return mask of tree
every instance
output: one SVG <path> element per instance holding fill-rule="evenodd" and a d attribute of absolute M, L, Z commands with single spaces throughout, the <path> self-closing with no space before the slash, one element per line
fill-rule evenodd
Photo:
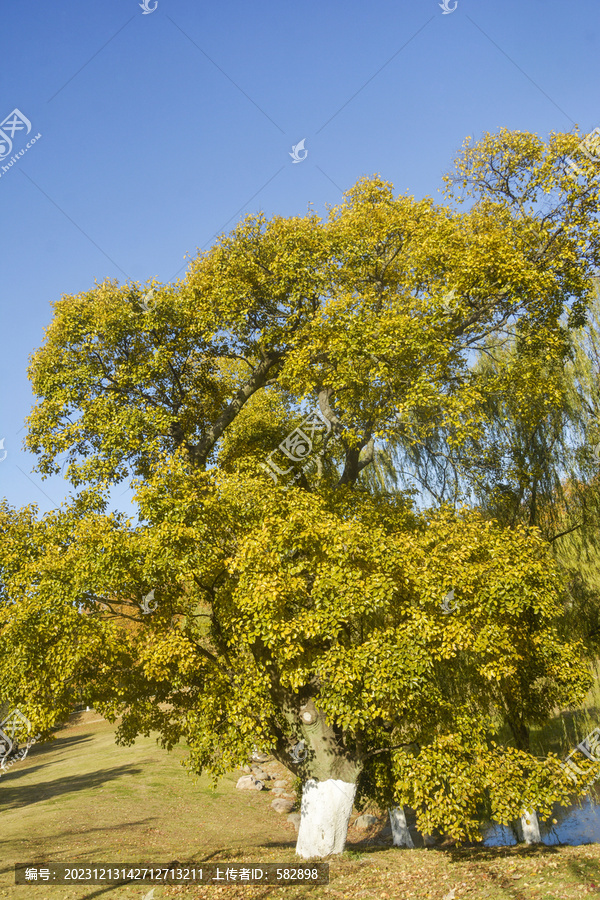
<path fill-rule="evenodd" d="M 473 492 L 477 506 L 488 516 L 506 527 L 514 527 L 517 523 L 539 527 L 567 578 L 563 633 L 583 640 L 590 661 L 596 660 L 600 649 L 600 583 L 597 576 L 599 507 L 597 439 L 598 435 L 598 386 L 599 304 L 598 279 L 594 279 L 594 299 L 589 308 L 585 325 L 573 330 L 569 336 L 569 351 L 563 363 L 546 357 L 545 372 L 540 380 L 544 392 L 529 391 L 530 401 L 525 408 L 511 397 L 489 397 L 490 416 L 484 439 L 477 442 L 472 455 L 480 461 L 476 469 L 468 471 L 463 480 Z M 515 340 L 501 341 L 495 339 L 477 365 L 493 373 L 513 368 L 518 358 L 518 350 Z M 519 747 L 529 750 L 529 729 L 525 709 L 510 698 L 506 708 L 512 710 L 507 722 Z"/>
<path fill-rule="evenodd" d="M 543 810 L 567 796 L 570 785 L 554 758 L 537 760 L 524 749 L 503 747 L 496 738 L 507 695 L 526 700 L 530 714 L 544 718 L 556 703 L 580 702 L 591 681 L 579 641 L 557 640 L 563 611 L 560 576 L 535 528 L 507 530 L 465 510 L 416 511 L 406 492 L 374 490 L 366 474 L 386 438 L 410 452 L 436 447 L 457 467 L 473 467 L 469 451 L 486 431 L 491 393 L 505 392 L 526 410 L 547 358 L 563 359 L 570 329 L 582 322 L 599 253 L 598 187 L 591 173 L 577 182 L 564 172 L 564 157 L 577 146 L 575 135 L 553 135 L 546 144 L 534 135 L 504 132 L 465 149 L 457 167 L 475 183 L 473 207 L 465 213 L 406 196 L 394 198 L 391 186 L 377 177 L 361 179 L 326 219 L 250 216 L 193 261 L 183 282 L 155 288 L 149 306 L 139 285 L 104 284 L 58 302 L 43 346 L 34 356 L 29 372 L 38 401 L 30 416 L 27 442 L 43 475 L 58 470 L 60 454 L 67 453 L 68 477 L 79 492 L 67 507 L 35 521 L 35 510 L 2 508 L 0 566 L 8 597 L 0 618 L 0 677 L 39 729 L 63 717 L 77 686 L 104 715 L 122 718 L 117 738 L 126 743 L 155 728 L 168 749 L 185 736 L 191 769 L 219 775 L 243 763 L 257 742 L 295 771 L 289 750 L 302 738 L 309 753 L 296 767 L 304 783 L 298 851 L 303 857 L 342 851 L 355 792 L 391 805 L 413 804 L 426 831 L 438 826 L 459 839 L 475 835 L 478 808 L 488 801 L 500 822 L 520 814 L 524 803 Z M 517 337 L 518 355 L 511 370 L 492 373 L 474 365 L 493 337 L 510 325 Z M 140 521 L 107 512 L 108 489 L 133 477 Z M 526 207 L 547 190 L 557 194 L 557 210 L 540 221 Z M 442 602 L 453 591 L 459 608 L 448 618 Z M 151 615 L 139 609 L 151 590 L 158 605 Z"/>

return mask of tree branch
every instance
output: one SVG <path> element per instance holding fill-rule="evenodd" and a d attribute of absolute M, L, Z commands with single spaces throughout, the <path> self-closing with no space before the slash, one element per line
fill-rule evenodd
<path fill-rule="evenodd" d="M 411 741 L 390 747 L 384 748 L 369 752 L 363 758 L 365 760 L 373 756 L 381 753 L 390 752 L 397 749 L 401 749 L 403 747 L 412 745 L 416 745 L 418 750 L 420 750 L 420 746 L 417 741 Z"/>
<path fill-rule="evenodd" d="M 250 379 L 240 388 L 235 397 L 213 425 L 207 428 L 205 435 L 197 445 L 186 444 L 191 463 L 195 466 L 204 466 L 210 454 L 215 445 L 248 399 L 267 382 L 269 371 L 284 357 L 284 352 L 266 355 L 256 367 Z"/>
<path fill-rule="evenodd" d="M 570 533 L 579 528 L 584 524 L 581 522 L 549 539 L 548 543 L 550 543 L 559 538 Z"/>

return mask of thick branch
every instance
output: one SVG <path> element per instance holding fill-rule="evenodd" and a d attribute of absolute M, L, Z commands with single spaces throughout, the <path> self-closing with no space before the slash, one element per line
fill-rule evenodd
<path fill-rule="evenodd" d="M 267 354 L 262 361 L 257 365 L 248 381 L 240 388 L 235 397 L 214 424 L 207 428 L 205 435 L 199 443 L 195 445 L 184 442 L 193 466 L 204 466 L 215 445 L 246 402 L 253 394 L 267 383 L 270 370 L 283 358 L 283 353 Z"/>
<path fill-rule="evenodd" d="M 374 438 L 369 434 L 361 443 L 358 447 L 348 448 L 346 451 L 346 456 L 344 470 L 338 482 L 337 486 L 339 487 L 345 484 L 353 485 L 356 481 L 361 471 L 372 462 L 374 454 Z M 366 451 L 361 460 L 360 454 L 364 447 Z"/>
<path fill-rule="evenodd" d="M 391 747 L 387 747 L 369 752 L 364 757 L 365 760 L 373 756 L 381 753 L 392 752 L 393 750 L 400 749 L 407 746 L 416 745 L 417 750 L 421 750 L 419 744 L 415 741 L 410 741 Z"/>
<path fill-rule="evenodd" d="M 335 430 L 339 429 L 342 423 L 331 407 L 329 400 L 333 392 L 333 388 L 325 388 L 321 387 L 318 392 L 318 399 L 320 410 L 323 416 L 331 423 Z"/>

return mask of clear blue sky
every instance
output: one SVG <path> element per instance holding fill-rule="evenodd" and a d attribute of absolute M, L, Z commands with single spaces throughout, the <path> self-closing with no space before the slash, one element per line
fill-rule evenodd
<path fill-rule="evenodd" d="M 104 0 L 100 2 L 20 0 L 3 6 L 0 122 L 17 107 L 31 122 L 31 133 L 15 132 L 13 153 L 0 163 L 1 331 L 0 494 L 18 506 L 35 501 L 42 512 L 60 504 L 70 489 L 60 477 L 44 480 L 32 470 L 36 458 L 22 449 L 23 423 L 34 401 L 26 374 L 29 355 L 42 343 L 53 300 L 91 288 L 97 279 L 168 281 L 183 274 L 184 255 L 206 247 L 245 214 L 262 209 L 269 215 L 304 215 L 310 202 L 321 214 L 364 174 L 379 173 L 400 191 L 441 200 L 441 180 L 466 138 L 505 127 L 539 133 L 570 130 L 576 122 L 586 132 L 600 124 L 599 3 L 595 0 L 502 0 L 459 0 L 454 11 L 445 15 L 436 0 L 371 0 L 367 2 L 198 2 L 194 0 L 159 0 L 154 12 L 144 14 L 137 0 Z M 303 138 L 308 156 L 295 165 L 288 153 Z M 39 132 L 42 136 L 2 174 L 2 167 Z M 117 489 L 114 502 L 129 512 L 129 505 Z"/>

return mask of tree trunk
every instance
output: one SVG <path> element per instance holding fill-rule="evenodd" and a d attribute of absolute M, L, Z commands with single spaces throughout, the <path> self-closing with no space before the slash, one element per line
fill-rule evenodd
<path fill-rule="evenodd" d="M 518 839 L 528 844 L 541 842 L 541 838 L 537 814 L 535 810 L 525 810 L 516 824 Z"/>
<path fill-rule="evenodd" d="M 517 715 L 512 716 L 507 716 L 507 723 L 513 735 L 517 749 L 529 752 L 530 748 L 530 737 L 529 730 L 521 716 Z"/>
<path fill-rule="evenodd" d="M 301 818 L 296 848 L 296 853 L 303 858 L 322 857 L 332 854 L 341 854 L 344 850 L 349 820 L 352 812 L 357 784 L 332 778 L 322 781 L 311 778 L 303 786 L 301 806 Z"/>
<path fill-rule="evenodd" d="M 403 807 L 397 807 L 388 809 L 393 840 L 393 846 L 406 847 L 414 849 L 414 845 L 407 824 Z"/>
<path fill-rule="evenodd" d="M 293 748 L 288 746 L 289 734 L 279 733 L 276 747 L 272 748 L 273 755 L 289 770 L 300 777 L 303 785 L 301 804 L 301 816 L 295 853 L 305 859 L 343 853 L 349 821 L 353 808 L 358 779 L 364 764 L 356 743 L 350 748 L 346 747 L 343 731 L 332 726 L 316 705 L 313 697 L 298 697 L 282 687 L 276 673 L 271 672 L 272 692 L 297 742 Z M 268 651 L 258 639 L 252 649 L 256 659 L 268 658 Z"/>
<path fill-rule="evenodd" d="M 298 765 L 304 779 L 301 806 L 301 818 L 296 849 L 296 853 L 303 858 L 320 857 L 344 851 L 348 825 L 356 794 L 358 778 L 364 765 L 356 752 L 351 752 L 344 746 L 343 735 L 337 733 L 310 699 L 299 709 L 302 734 L 307 746 L 307 757 Z"/>

